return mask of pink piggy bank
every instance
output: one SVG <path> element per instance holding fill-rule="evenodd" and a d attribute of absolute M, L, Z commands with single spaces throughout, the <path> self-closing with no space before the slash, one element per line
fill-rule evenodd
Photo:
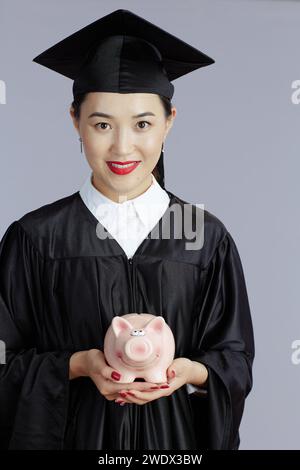
<path fill-rule="evenodd" d="M 104 355 L 109 365 L 119 371 L 122 375 L 119 383 L 131 383 L 137 378 L 143 378 L 146 382 L 159 383 L 166 382 L 167 378 L 166 371 L 172 362 L 175 354 L 175 343 L 172 331 L 165 321 L 163 317 L 144 313 L 139 314 L 135 313 L 131 313 L 120 316 L 115 316 L 111 324 L 106 333 L 104 340 Z"/>

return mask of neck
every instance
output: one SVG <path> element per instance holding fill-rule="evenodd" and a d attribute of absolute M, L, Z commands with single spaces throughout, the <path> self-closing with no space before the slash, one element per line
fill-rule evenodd
<path fill-rule="evenodd" d="M 117 203 L 121 203 L 127 200 L 133 199 L 139 196 L 145 192 L 149 189 L 152 183 L 152 174 L 151 174 L 137 186 L 133 189 L 129 191 L 122 192 L 118 191 L 114 191 L 103 184 L 103 182 L 98 179 L 96 175 L 93 172 L 91 181 L 94 187 L 99 191 L 106 197 Z"/>

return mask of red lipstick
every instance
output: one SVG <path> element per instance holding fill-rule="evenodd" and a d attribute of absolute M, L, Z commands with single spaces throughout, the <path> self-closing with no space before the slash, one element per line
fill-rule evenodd
<path fill-rule="evenodd" d="M 114 161 L 106 161 L 107 164 L 111 171 L 116 174 L 121 175 L 125 175 L 130 173 L 139 165 L 140 161 L 128 161 L 124 162 Z"/>

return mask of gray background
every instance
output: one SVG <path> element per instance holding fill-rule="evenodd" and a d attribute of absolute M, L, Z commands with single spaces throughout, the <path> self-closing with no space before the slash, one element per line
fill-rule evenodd
<path fill-rule="evenodd" d="M 299 199 L 300 106 L 292 103 L 292 81 L 300 79 L 299 60 L 300 2 L 284 0 L 172 0 L 145 2 L 136 1 L 54 0 L 50 2 L 33 0 L 0 0 L 0 79 L 5 81 L 7 89 L 7 103 L 0 106 L 0 211 L 0 234 L 1 238 L 9 224 L 31 210 L 70 194 L 79 189 L 90 170 L 84 156 L 80 151 L 78 138 L 68 113 L 72 97 L 72 81 L 32 62 L 33 57 L 73 32 L 118 8 L 127 8 L 153 22 L 216 59 L 215 65 L 195 71 L 173 82 L 175 87 L 173 100 L 178 112 L 174 126 L 168 137 L 165 148 L 166 188 L 189 202 L 202 204 L 223 221 L 235 240 L 243 263 L 255 330 L 256 352 L 254 371 L 254 388 L 247 400 L 241 427 L 241 449 L 300 449 L 299 426 L 300 418 L 299 395 L 299 367 L 291 363 L 291 342 L 300 337 L 299 310 Z"/>

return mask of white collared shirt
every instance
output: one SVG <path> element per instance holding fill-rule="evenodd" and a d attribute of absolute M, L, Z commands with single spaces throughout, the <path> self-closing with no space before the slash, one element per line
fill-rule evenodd
<path fill-rule="evenodd" d="M 151 186 L 142 194 L 132 199 L 121 202 L 115 202 L 103 195 L 92 183 L 92 174 L 90 174 L 80 190 L 80 194 L 85 204 L 97 219 L 108 231 L 116 240 L 126 253 L 128 258 L 131 258 L 140 244 L 147 236 L 161 218 L 169 206 L 169 197 L 167 193 L 159 184 L 153 175 Z"/>
<path fill-rule="evenodd" d="M 93 214 L 96 218 L 114 238 L 124 250 L 129 259 L 133 256 L 138 247 L 156 225 L 168 208 L 170 199 L 168 194 L 160 185 L 152 173 L 152 182 L 149 188 L 142 194 L 132 199 L 121 202 L 115 202 L 103 195 L 92 183 L 92 173 L 90 173 L 80 190 L 80 196 L 87 207 Z M 187 384 L 188 393 L 192 393 L 201 389 L 191 384 Z"/>

